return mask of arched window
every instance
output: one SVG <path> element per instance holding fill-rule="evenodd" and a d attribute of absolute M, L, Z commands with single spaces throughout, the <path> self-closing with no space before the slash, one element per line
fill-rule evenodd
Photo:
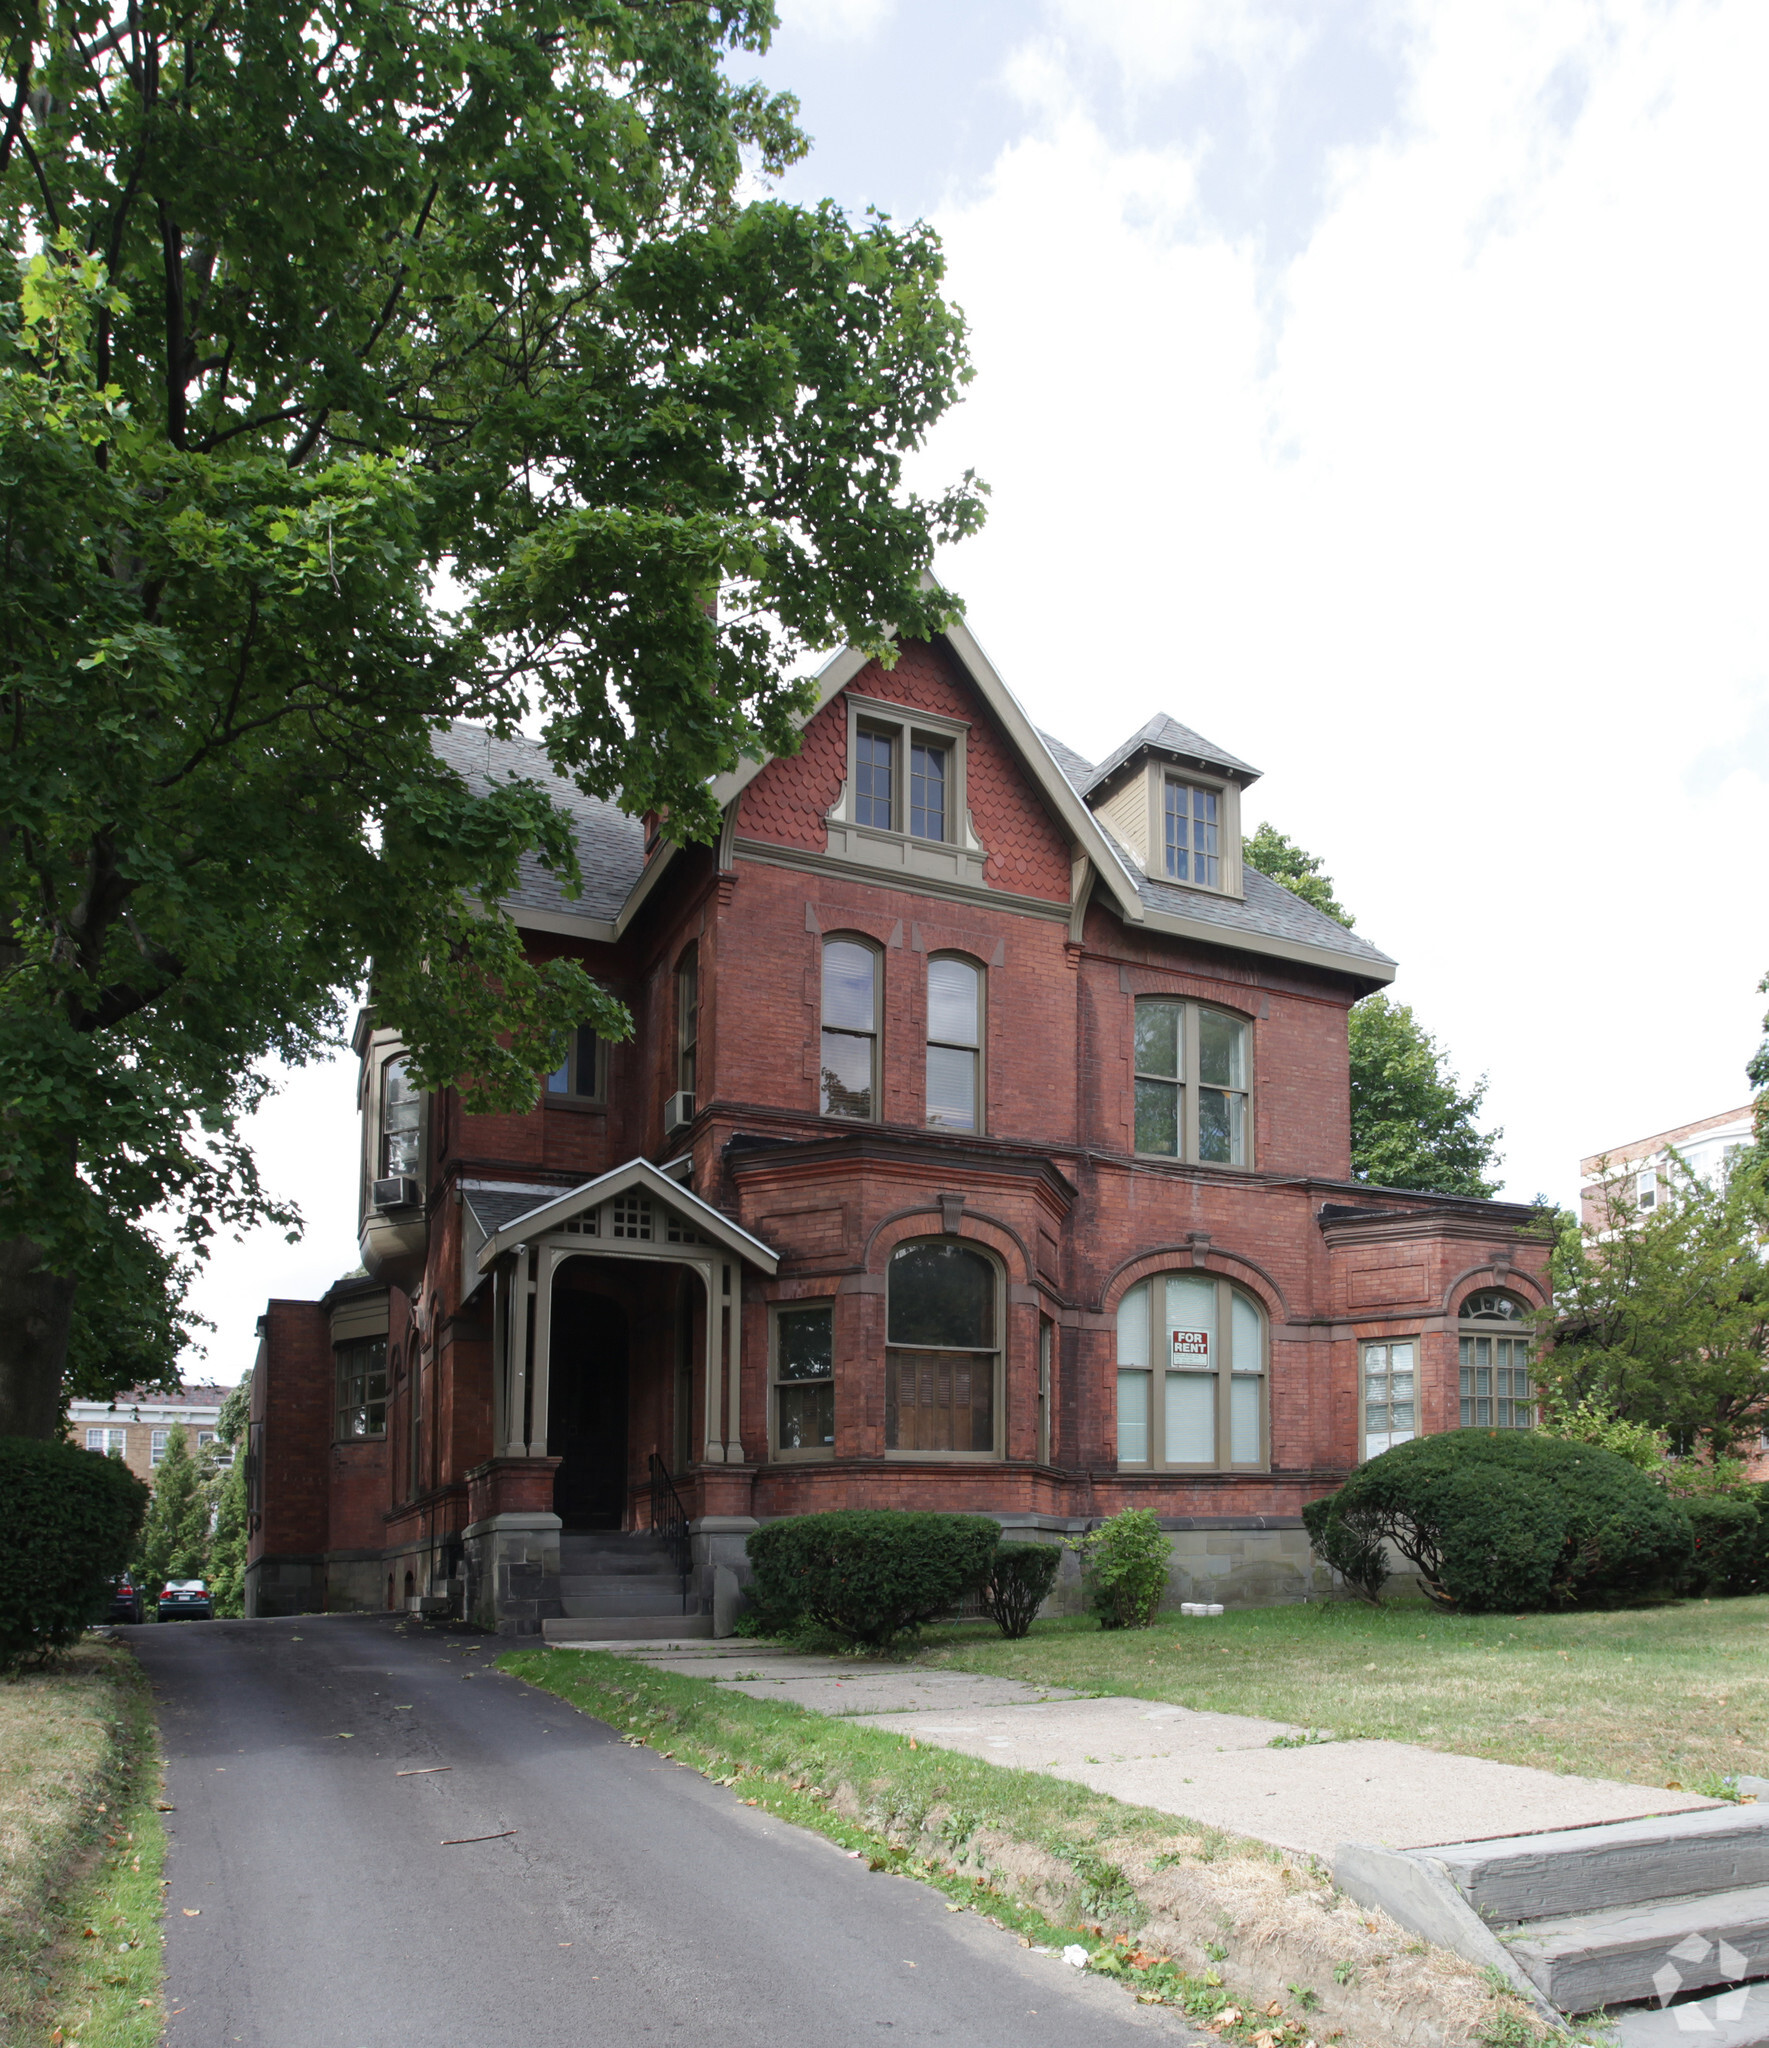
<path fill-rule="evenodd" d="M 947 1239 L 906 1244 L 893 1253 L 887 1277 L 886 1449 L 893 1451 L 987 1454 L 995 1452 L 999 1355 L 998 1271 L 992 1259 L 974 1247 Z"/>
<path fill-rule="evenodd" d="M 1500 1290 L 1482 1289 L 1468 1296 L 1461 1305 L 1458 1321 L 1460 1420 L 1463 1427 L 1532 1428 L 1537 1421 L 1536 1396 L 1530 1369 L 1529 1310 L 1521 1300 Z"/>
<path fill-rule="evenodd" d="M 1248 1025 L 1244 1019 L 1191 1002 L 1159 997 L 1138 1000 L 1135 1016 L 1135 1081 L 1134 1148 L 1139 1154 L 1240 1166 L 1249 1163 Z"/>
<path fill-rule="evenodd" d="M 1216 1275 L 1194 1270 L 1155 1275 L 1129 1289 L 1118 1306 L 1118 1461 L 1120 1466 L 1154 1470 L 1264 1469 L 1268 1462 L 1265 1317 L 1258 1303 L 1248 1293 Z"/>
<path fill-rule="evenodd" d="M 982 1126 L 981 1054 L 984 982 L 983 970 L 973 961 L 957 955 L 936 955 L 929 958 L 927 987 L 926 1120 L 929 1127 L 960 1131 L 978 1131 Z"/>
<path fill-rule="evenodd" d="M 878 952 L 871 944 L 849 937 L 826 938 L 822 950 L 821 1113 L 854 1120 L 873 1120 L 877 1117 Z"/>
<path fill-rule="evenodd" d="M 699 1009 L 698 988 L 698 945 L 690 945 L 681 957 L 676 970 L 676 1004 L 677 1090 L 692 1096 L 696 1091 Z"/>

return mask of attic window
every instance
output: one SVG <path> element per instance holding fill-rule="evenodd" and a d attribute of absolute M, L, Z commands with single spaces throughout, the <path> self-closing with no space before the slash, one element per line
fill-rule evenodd
<path fill-rule="evenodd" d="M 1213 889 L 1221 886 L 1220 829 L 1220 795 L 1217 790 L 1169 778 L 1164 785 L 1164 861 L 1167 878 Z"/>
<path fill-rule="evenodd" d="M 848 771 L 839 799 L 826 816 L 829 855 L 874 870 L 986 888 L 986 853 L 974 836 L 966 801 L 966 755 L 970 724 L 926 709 L 848 692 Z"/>

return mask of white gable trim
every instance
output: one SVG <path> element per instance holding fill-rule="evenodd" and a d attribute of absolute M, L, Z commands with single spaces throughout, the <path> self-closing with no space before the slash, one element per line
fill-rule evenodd
<path fill-rule="evenodd" d="M 524 1212 L 486 1239 L 475 1261 L 481 1274 L 488 1272 L 500 1256 L 524 1243 L 558 1229 L 575 1216 L 638 1186 L 716 1243 L 772 1277 L 778 1270 L 779 1256 L 772 1249 L 644 1159 L 636 1159 Z M 618 1253 L 619 1242 L 610 1240 L 604 1248 Z"/>

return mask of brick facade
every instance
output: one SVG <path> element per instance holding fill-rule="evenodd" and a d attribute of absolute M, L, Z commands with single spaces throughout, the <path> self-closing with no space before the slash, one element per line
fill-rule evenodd
<path fill-rule="evenodd" d="M 729 797 L 725 852 L 651 845 L 631 878 L 632 913 L 617 928 L 532 930 L 536 957 L 576 956 L 631 1008 L 634 1036 L 611 1051 L 605 1101 L 547 1097 L 527 1116 L 468 1116 L 451 1093 L 428 1105 L 423 1263 L 389 1293 L 387 1438 L 351 1465 L 328 1440 L 324 1316 L 307 1304 L 271 1303 L 261 1403 L 267 1439 L 288 1445 L 267 1468 L 264 1549 L 306 1558 L 379 1547 L 380 1582 L 396 1600 L 452 1580 L 479 1533 L 496 1528 L 520 1572 L 562 1449 L 578 1368 L 560 1347 L 590 1342 L 623 1361 L 597 1427 L 618 1430 L 625 1526 L 644 1521 L 649 1458 L 669 1464 L 702 1528 L 727 1535 L 770 1517 L 850 1504 L 976 1510 L 1053 1531 L 1136 1504 L 1195 1537 L 1196 1572 L 1247 1570 L 1256 1598 L 1299 1590 L 1298 1516 L 1360 1457 L 1360 1345 L 1403 1336 L 1418 1345 L 1420 1427 L 1457 1422 L 1456 1317 L 1472 1288 L 1500 1286 L 1533 1307 L 1545 1298 L 1546 1251 L 1521 1207 L 1377 1190 L 1351 1182 L 1346 1011 L 1390 969 L 1291 898 L 1258 914 L 1142 887 L 1147 915 L 1066 783 L 948 644 L 906 646 L 894 668 L 859 667 L 807 722 L 799 754 L 771 761 Z M 1267 1359 L 1259 1468 L 1167 1470 L 1120 1467 L 1117 1412 L 1118 1306 L 1142 1279 L 1168 1274 L 1220 1276 L 1257 1306 Z M 892 1251 L 924 1238 L 978 1247 L 1000 1279 L 997 1443 L 989 1455 L 909 1455 L 887 1443 L 885 1294 Z M 967 809 L 985 857 L 982 886 L 943 886 L 830 855 L 827 819 L 846 781 L 847 689 L 964 725 Z M 509 1302 L 541 1269 L 511 1218 L 640 1158 L 691 1177 L 693 1197 L 761 1243 L 776 1264 L 698 1249 L 705 1290 L 688 1269 L 621 1257 L 606 1237 L 574 1239 L 548 1299 L 559 1328 L 601 1333 L 554 1341 L 549 1441 L 521 1441 L 520 1321 Z M 1245 1025 L 1251 1102 L 1246 1156 L 1235 1166 L 1155 1160 L 1134 1151 L 1136 1004 L 1149 995 L 1185 999 Z M 820 1114 L 821 949 L 844 933 L 878 948 L 877 1119 L 861 1123 Z M 963 1133 L 927 1127 L 928 958 L 962 953 L 985 978 L 981 1129 Z M 771 1437 L 771 1321 L 782 1304 L 830 1303 L 835 1359 L 833 1446 L 785 1455 Z M 690 946 L 699 964 L 698 1068 L 691 1128 L 667 1134 L 664 1107 L 676 1089 L 676 971 Z"/>

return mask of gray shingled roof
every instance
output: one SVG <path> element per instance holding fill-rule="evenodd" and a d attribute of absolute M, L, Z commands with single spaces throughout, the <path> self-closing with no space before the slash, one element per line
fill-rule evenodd
<path fill-rule="evenodd" d="M 481 727 L 458 721 L 434 738 L 436 755 L 463 776 L 476 793 L 518 777 L 536 782 L 575 820 L 583 887 L 581 896 L 567 899 L 556 876 L 531 855 L 522 858 L 519 883 L 504 900 L 513 914 L 523 907 L 614 921 L 644 865 L 643 825 L 610 802 L 587 794 L 552 769 L 543 745 L 525 738 L 499 740 Z"/>
<path fill-rule="evenodd" d="M 1243 896 L 1241 900 L 1154 879 L 1138 869 L 1107 829 L 1101 833 L 1144 903 L 1154 911 L 1223 927 L 1225 934 L 1241 931 L 1283 938 L 1392 966 L 1396 963 L 1355 932 L 1346 929 L 1260 871 L 1243 863 Z M 1041 730 L 1040 734 L 1067 780 L 1083 796 L 1105 776 L 1106 764 L 1096 769 L 1068 745 Z M 1120 765 L 1128 749 L 1119 749 Z"/>
<path fill-rule="evenodd" d="M 1149 749 L 1174 755 L 1184 760 L 1205 763 L 1253 780 L 1260 772 L 1163 712 L 1150 719 L 1144 727 L 1117 748 L 1093 770 L 1083 794 L 1105 783 L 1140 751 Z"/>

